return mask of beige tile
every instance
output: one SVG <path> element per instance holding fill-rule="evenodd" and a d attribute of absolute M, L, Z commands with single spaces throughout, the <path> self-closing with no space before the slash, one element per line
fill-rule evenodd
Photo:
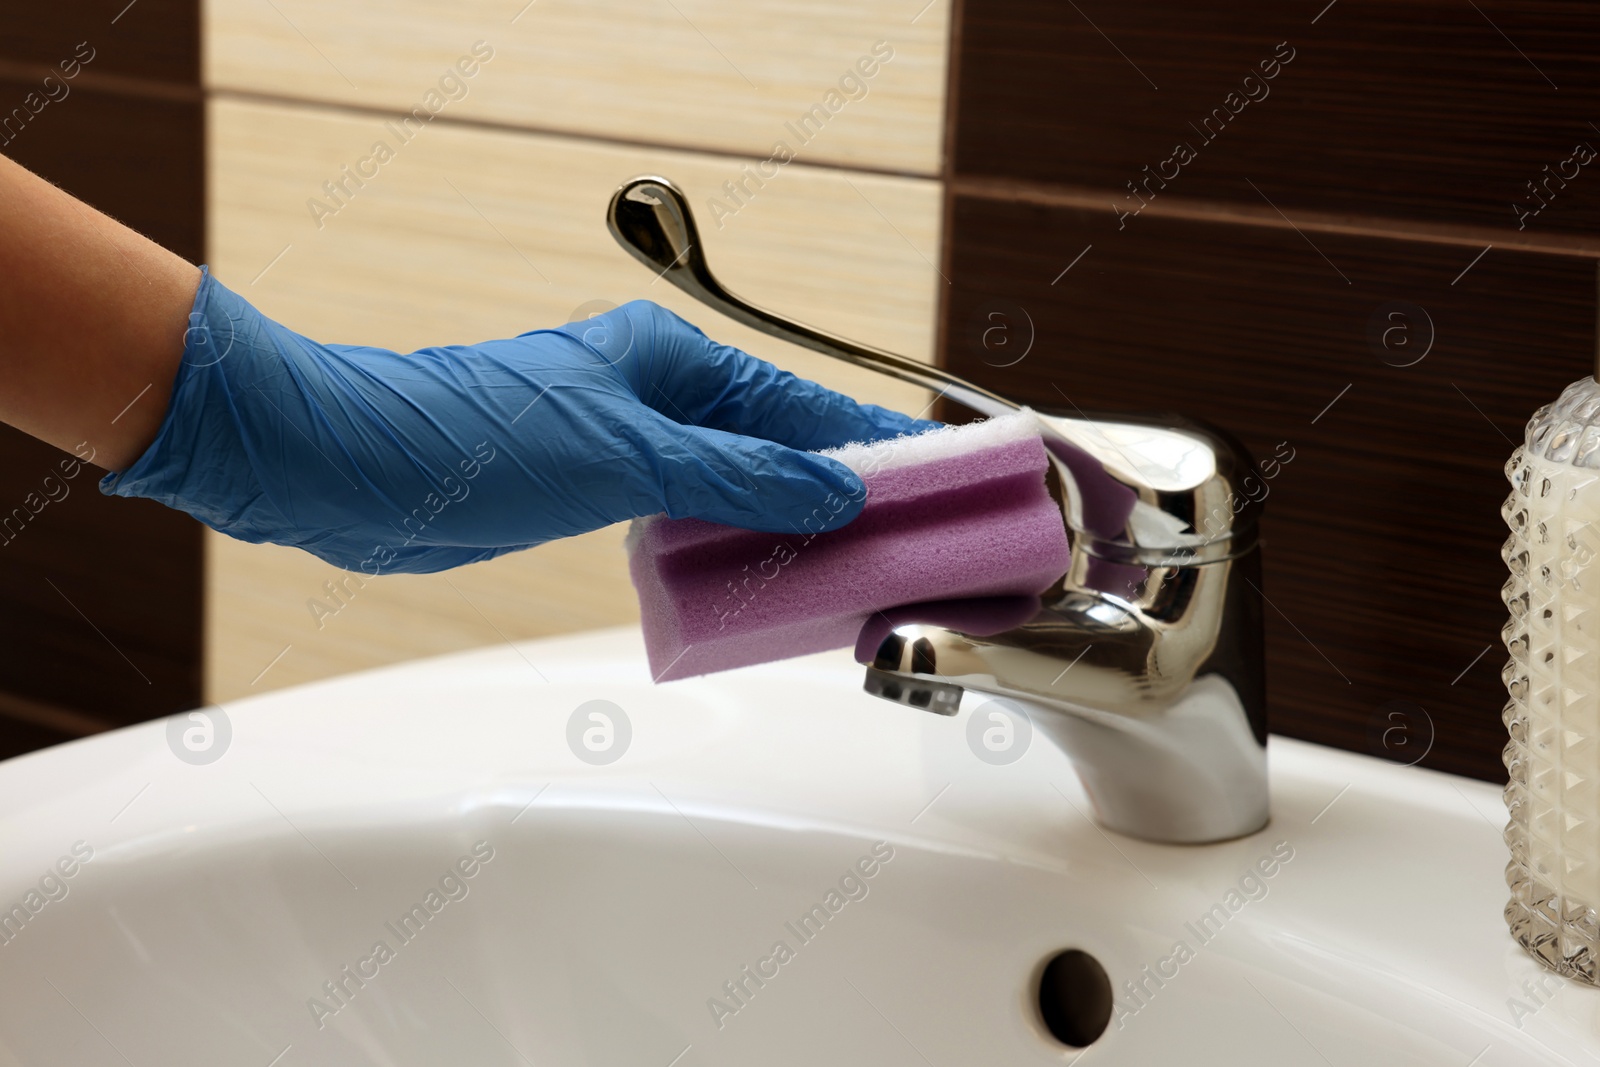
<path fill-rule="evenodd" d="M 520 640 L 638 621 L 638 613 L 622 547 L 623 525 L 487 562 L 436 575 L 388 575 L 364 581 L 294 548 L 244 543 L 209 531 L 206 538 L 206 699 L 215 702 L 395 662 L 512 640 Z"/>
<path fill-rule="evenodd" d="M 403 145 L 375 116 L 222 98 L 209 107 L 211 263 L 219 278 L 268 314 L 317 339 L 389 346 L 400 350 L 502 336 L 561 321 L 590 300 L 658 299 L 717 337 L 853 395 L 916 413 L 928 403 L 925 393 L 766 338 L 698 306 L 621 251 L 604 227 L 604 208 L 615 185 L 640 172 L 660 173 L 682 184 L 700 213 L 709 259 L 731 288 L 764 305 L 838 333 L 925 359 L 930 353 L 938 286 L 939 187 L 931 180 L 861 174 L 790 164 L 717 229 L 704 202 L 745 160 L 435 123 Z M 637 611 L 620 546 L 619 527 L 439 576 L 386 576 L 333 600 L 322 585 L 343 573 L 295 550 L 210 538 L 208 563 L 207 692 L 216 700 L 417 656 L 635 620 Z M 345 165 L 355 165 L 379 138 L 391 141 L 396 155 L 319 226 L 306 202 Z M 314 598 L 336 613 L 312 612 Z"/>
<path fill-rule="evenodd" d="M 450 4 L 413 0 L 205 0 L 205 77 L 213 88 L 409 111 L 435 90 L 434 104 L 450 116 L 650 143 L 766 156 L 776 139 L 799 145 L 785 127 L 816 106 L 837 105 L 803 153 L 808 160 L 931 175 L 937 172 L 941 141 L 949 3 L 918 0 L 582 0 L 456 0 Z M 827 95 L 881 41 L 893 56 L 848 97 Z M 439 79 L 478 42 L 493 55 L 459 89 Z"/>

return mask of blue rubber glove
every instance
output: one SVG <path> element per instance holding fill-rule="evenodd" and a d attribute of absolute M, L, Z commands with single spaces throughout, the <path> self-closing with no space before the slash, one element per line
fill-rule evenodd
<path fill-rule="evenodd" d="M 296 545 L 339 567 L 371 574 L 438 571 L 656 512 L 772 532 L 838 527 L 859 514 L 866 493 L 859 477 L 837 462 L 802 451 L 920 431 L 932 425 L 832 392 L 706 337 L 700 330 L 652 302 L 637 301 L 583 322 L 474 345 L 427 348 L 408 355 L 370 347 L 317 343 L 269 319 L 205 272 L 197 294 L 168 412 L 154 442 L 132 466 L 101 481 L 106 494 L 156 499 L 240 540 Z"/>

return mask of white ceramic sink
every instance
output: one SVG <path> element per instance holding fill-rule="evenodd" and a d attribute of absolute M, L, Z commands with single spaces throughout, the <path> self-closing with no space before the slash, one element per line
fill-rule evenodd
<path fill-rule="evenodd" d="M 844 652 L 653 687 L 636 631 L 614 631 L 414 663 L 229 705 L 206 750 L 202 722 L 172 723 L 173 746 L 204 764 L 177 758 L 164 722 L 129 728 L 0 764 L 0 907 L 38 905 L 0 947 L 0 1064 L 298 1067 L 305 1065 L 1012 1065 L 1057 1063 L 1484 1067 L 1600 1061 L 1600 994 L 1545 975 L 1506 934 L 1499 791 L 1487 785 L 1273 738 L 1273 822 L 1259 835 L 1211 847 L 1158 846 L 1100 831 L 1066 759 L 1038 734 L 1020 760 L 994 766 L 968 748 L 967 718 L 943 719 L 861 694 L 861 671 Z M 1036 983 L 1041 963 L 1065 947 L 1090 952 L 1112 977 L 1119 1014 L 1087 1051 L 1063 1047 L 1038 1021 Z M 595 699 L 618 706 L 608 765 L 579 759 L 605 743 L 603 723 L 572 714 Z M 817 904 L 828 918 L 804 941 L 794 927 Z M 739 980 L 749 993 L 740 1004 L 724 987 Z"/>

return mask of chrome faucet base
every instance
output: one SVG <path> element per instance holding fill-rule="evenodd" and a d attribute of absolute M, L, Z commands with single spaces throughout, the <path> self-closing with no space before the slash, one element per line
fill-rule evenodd
<path fill-rule="evenodd" d="M 867 669 L 866 691 L 944 716 L 956 714 L 967 689 L 1014 701 L 1072 758 L 1103 826 L 1145 840 L 1192 844 L 1229 839 L 1257 831 L 1267 823 L 1266 718 L 1258 524 L 1261 477 L 1244 447 L 1220 430 L 1180 418 L 1118 415 L 1099 419 L 1074 412 L 1036 412 L 1051 461 L 1050 480 L 1072 548 L 1071 568 L 1042 597 L 1034 618 L 1001 634 L 981 636 L 930 623 L 902 622 L 880 641 Z M 730 293 L 710 272 L 687 199 L 668 179 L 646 175 L 623 184 L 611 198 L 607 222 L 618 242 L 652 271 L 710 307 L 762 332 L 867 369 L 938 391 L 944 397 L 990 417 L 1022 406 L 938 367 L 836 337 L 755 306 Z"/>

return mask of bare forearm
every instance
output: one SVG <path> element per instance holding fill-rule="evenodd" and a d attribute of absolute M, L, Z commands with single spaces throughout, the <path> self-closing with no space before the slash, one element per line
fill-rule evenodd
<path fill-rule="evenodd" d="M 172 381 L 182 354 L 187 318 L 201 276 L 195 266 L 42 180 L 5 157 L 0 157 L 0 396 L 0 420 L 68 451 L 87 441 L 97 464 L 116 471 L 132 463 L 152 441 L 167 407 Z"/>

